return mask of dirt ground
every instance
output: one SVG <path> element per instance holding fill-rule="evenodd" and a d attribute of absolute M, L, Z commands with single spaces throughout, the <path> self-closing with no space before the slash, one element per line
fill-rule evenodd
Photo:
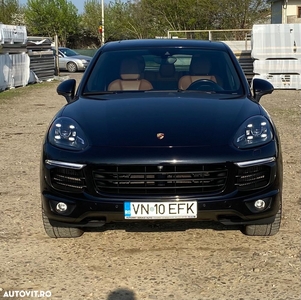
<path fill-rule="evenodd" d="M 279 90 L 263 98 L 261 102 L 273 117 L 281 136 L 284 164 L 284 210 L 281 230 L 277 235 L 270 237 L 247 237 L 237 230 L 208 223 L 196 223 L 192 228 L 184 224 L 167 224 L 155 227 L 144 224 L 138 231 L 134 224 L 122 227 L 118 225 L 108 225 L 105 229 L 86 232 L 82 237 L 75 239 L 52 239 L 47 237 L 42 226 L 40 207 L 39 176 L 39 163 L 42 139 L 47 126 L 55 112 L 65 104 L 65 99 L 55 93 L 58 82 L 50 82 L 0 93 L 0 162 L 0 299 L 6 299 L 6 295 L 12 295 L 11 299 L 32 299 L 44 292 L 48 299 L 77 300 L 140 300 L 144 299 L 207 300 L 288 300 L 301 299 L 301 274 L 300 248 L 301 244 L 300 207 L 301 146 L 300 141 L 301 91 L 287 90 Z M 79 80 L 82 74 L 75 74 Z"/>

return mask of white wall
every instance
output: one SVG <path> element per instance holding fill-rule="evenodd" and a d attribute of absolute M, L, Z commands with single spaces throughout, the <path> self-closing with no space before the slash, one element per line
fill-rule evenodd
<path fill-rule="evenodd" d="M 297 15 L 297 7 L 300 6 L 301 8 L 301 1 L 299 0 L 289 0 L 287 8 L 287 16 Z"/>

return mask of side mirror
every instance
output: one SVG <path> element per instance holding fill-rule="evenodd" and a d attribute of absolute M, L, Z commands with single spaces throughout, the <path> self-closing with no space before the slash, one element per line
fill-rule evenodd
<path fill-rule="evenodd" d="M 268 81 L 263 79 L 255 78 L 253 81 L 252 86 L 253 84 L 253 95 L 254 99 L 258 102 L 260 101 L 261 97 L 267 94 L 271 94 L 274 90 L 274 88 L 272 84 Z"/>
<path fill-rule="evenodd" d="M 65 97 L 67 102 L 69 103 L 73 101 L 75 93 L 76 84 L 76 80 L 74 79 L 69 79 L 60 83 L 58 87 L 57 86 L 57 91 L 58 95 L 61 95 Z"/>

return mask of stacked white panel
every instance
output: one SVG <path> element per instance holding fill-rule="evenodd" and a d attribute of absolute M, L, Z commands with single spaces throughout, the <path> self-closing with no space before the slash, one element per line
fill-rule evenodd
<path fill-rule="evenodd" d="M 5 70 L 5 56 L 0 54 L 0 91 L 2 91 L 6 89 L 7 87 L 7 83 L 6 78 L 4 74 Z"/>
<path fill-rule="evenodd" d="M 271 74 L 281 74 L 285 73 L 290 74 L 300 74 L 301 70 L 301 59 L 299 60 L 291 60 L 293 59 L 283 60 L 278 59 L 276 60 L 255 60 L 253 64 L 254 69 L 255 73 L 259 74 L 263 74 L 267 72 L 267 71 Z"/>
<path fill-rule="evenodd" d="M 254 78 L 261 78 L 266 79 L 272 83 L 275 89 L 301 89 L 301 24 L 265 24 L 261 25 L 254 25 L 252 32 L 252 57 L 254 58 L 253 69 L 255 74 Z"/>
<path fill-rule="evenodd" d="M 18 54 L 8 54 L 0 55 L 0 90 L 3 90 L 15 87 L 24 86 L 28 84 L 30 75 L 30 67 L 29 69 L 30 61 L 29 56 L 25 53 Z"/>
<path fill-rule="evenodd" d="M 27 53 L 27 48 L 26 50 L 27 42 L 27 31 L 25 26 L 18 26 L 12 25 L 0 24 L 0 90 L 3 90 L 16 87 L 23 86 L 27 85 L 29 80 L 30 70 L 30 59 Z"/>
<path fill-rule="evenodd" d="M 264 74 L 260 74 L 262 75 L 255 75 L 254 78 L 260 78 L 268 80 L 274 87 L 276 89 L 295 89 L 300 90 L 301 88 L 301 76 L 299 75 L 292 75 L 288 74 L 276 75 Z"/>
<path fill-rule="evenodd" d="M 252 55 L 254 59 L 271 59 L 275 58 L 296 59 L 301 59 L 301 24 L 264 24 L 260 25 L 254 25 L 252 29 Z"/>
<path fill-rule="evenodd" d="M 26 27 L 24 26 L 20 26 L 10 25 L 0 24 L 0 44 L 14 44 L 19 43 L 25 45 L 27 42 L 27 34 Z"/>

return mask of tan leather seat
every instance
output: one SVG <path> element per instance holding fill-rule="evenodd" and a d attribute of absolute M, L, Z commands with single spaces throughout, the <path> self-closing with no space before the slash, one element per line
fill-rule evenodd
<path fill-rule="evenodd" d="M 160 65 L 159 72 L 161 77 L 164 78 L 169 78 L 174 77 L 175 73 L 175 66 L 176 65 L 167 63 L 163 63 Z"/>
<path fill-rule="evenodd" d="M 178 78 L 176 72 L 175 65 L 172 63 L 164 63 L 166 62 L 160 64 L 158 80 L 156 83 L 155 88 L 159 90 L 177 90 L 178 86 Z"/>
<path fill-rule="evenodd" d="M 179 89 L 185 90 L 194 82 L 200 79 L 205 79 L 213 81 L 217 83 L 216 77 L 215 76 L 210 74 L 211 68 L 211 64 L 209 60 L 200 56 L 195 56 L 191 58 L 190 71 L 190 75 L 187 75 L 183 76 L 179 79 L 178 86 Z"/>
<path fill-rule="evenodd" d="M 149 90 L 153 89 L 153 88 L 152 84 L 148 81 L 140 78 L 142 70 L 141 69 L 141 64 L 137 59 L 133 58 L 127 58 L 122 61 L 120 69 L 120 75 L 121 79 L 114 80 L 114 81 L 110 83 L 108 87 L 108 91 L 113 91 L 134 90 Z"/>

